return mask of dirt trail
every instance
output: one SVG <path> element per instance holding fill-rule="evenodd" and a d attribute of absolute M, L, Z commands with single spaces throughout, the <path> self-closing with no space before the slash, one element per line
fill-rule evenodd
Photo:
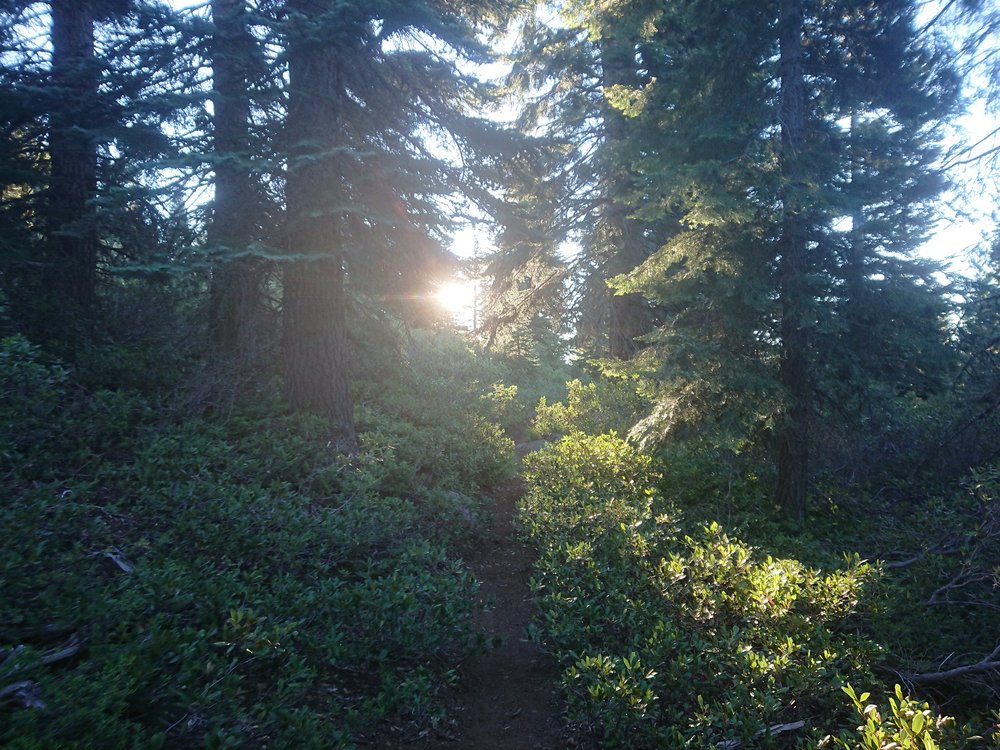
<path fill-rule="evenodd" d="M 460 687 L 448 715 L 455 722 L 422 739 L 409 742 L 402 738 L 380 745 L 380 750 L 555 750 L 567 746 L 561 737 L 559 699 L 556 689 L 559 672 L 551 658 L 535 645 L 527 641 L 525 631 L 534 614 L 528 583 L 533 557 L 532 551 L 516 539 L 514 525 L 517 501 L 523 491 L 523 483 L 516 479 L 497 489 L 495 496 L 493 527 L 464 555 L 467 563 L 481 583 L 481 601 L 493 603 L 491 609 L 476 616 L 476 625 L 491 642 L 499 639 L 499 644 L 488 653 L 468 658 L 460 670 Z"/>

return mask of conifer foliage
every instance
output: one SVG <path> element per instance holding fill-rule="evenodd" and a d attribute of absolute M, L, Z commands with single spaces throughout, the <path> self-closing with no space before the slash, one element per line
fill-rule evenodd
<path fill-rule="evenodd" d="M 636 65 L 647 74 L 647 84 L 612 90 L 612 102 L 634 119 L 635 143 L 627 157 L 640 185 L 632 191 L 632 215 L 660 221 L 680 217 L 659 235 L 660 249 L 634 271 L 615 281 L 620 293 L 643 293 L 664 307 L 664 324 L 648 339 L 656 345 L 641 360 L 662 390 L 657 411 L 640 426 L 647 436 L 670 435 L 690 428 L 736 448 L 752 437 L 771 436 L 777 453 L 777 500 L 790 516 L 802 516 L 809 473 L 809 439 L 821 414 L 844 423 L 824 396 L 845 386 L 866 392 L 880 383 L 892 392 L 940 390 L 941 355 L 943 302 L 929 267 L 909 258 L 928 227 L 927 207 L 943 186 L 934 168 L 934 133 L 956 104 L 955 80 L 932 35 L 918 35 L 911 3 L 782 2 L 660 5 L 633 1 L 615 4 L 618 18 L 632 18 L 642 32 L 634 48 Z M 915 367 L 892 358 L 903 342 L 923 338 L 927 358 Z M 833 372 L 833 359 L 858 363 L 851 373 Z M 931 379 L 914 382 L 917 369 Z"/>
<path fill-rule="evenodd" d="M 454 56 L 483 58 L 473 22 L 483 22 L 505 6 L 501 4 L 454 6 L 450 3 L 328 3 L 315 0 L 289 2 L 282 11 L 289 76 L 288 120 L 286 125 L 288 258 L 284 276 L 284 344 L 286 392 L 291 406 L 326 413 L 340 428 L 349 450 L 355 442 L 349 385 L 345 277 L 364 276 L 365 268 L 406 264 L 405 255 L 425 256 L 434 249 L 433 233 L 441 222 L 433 197 L 454 190 L 461 178 L 421 142 L 427 130 L 447 133 L 463 148 L 475 145 L 476 123 L 466 106 L 476 99 L 474 84 L 458 72 Z M 386 250 L 391 248 L 403 257 L 391 258 Z"/>

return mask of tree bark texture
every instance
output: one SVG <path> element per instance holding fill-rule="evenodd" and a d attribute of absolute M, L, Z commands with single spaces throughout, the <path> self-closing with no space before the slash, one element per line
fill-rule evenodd
<path fill-rule="evenodd" d="M 250 150 L 249 137 L 250 99 L 247 92 L 249 56 L 254 48 L 247 26 L 245 0 L 212 0 L 212 11 L 215 30 L 213 41 L 213 77 L 215 194 L 213 217 L 208 236 L 209 242 L 221 256 L 213 268 L 210 292 L 210 321 L 213 341 L 219 353 L 226 359 L 246 358 L 254 352 L 259 281 L 255 263 L 249 257 L 240 257 L 254 240 L 254 210 L 256 193 L 248 161 Z"/>
<path fill-rule="evenodd" d="M 778 445 L 776 502 L 788 516 L 797 519 L 804 518 L 806 505 L 809 449 L 808 429 L 811 389 L 808 361 L 809 340 L 806 320 L 810 304 L 808 283 L 807 222 L 803 209 L 801 191 L 804 185 L 802 164 L 805 129 L 806 93 L 803 66 L 803 14 L 801 0 L 780 0 L 780 57 L 779 61 L 780 89 L 781 167 L 784 185 L 782 229 L 778 273 L 781 307 L 780 334 L 781 342 L 779 380 L 785 392 L 785 404 L 778 420 Z"/>
<path fill-rule="evenodd" d="M 340 448 L 351 453 L 357 446 L 348 369 L 349 343 L 346 329 L 343 255 L 338 229 L 340 218 L 337 205 L 342 177 L 338 172 L 335 153 L 344 136 L 338 100 L 344 95 L 338 73 L 338 50 L 313 26 L 323 4 L 303 0 L 289 3 L 291 13 L 288 44 L 289 76 L 289 108 L 286 128 L 290 144 L 286 191 L 290 258 L 285 267 L 283 308 L 284 326 L 285 390 L 290 407 L 324 414 L 336 423 Z"/>
<path fill-rule="evenodd" d="M 614 153 L 628 140 L 627 121 L 624 115 L 605 101 L 603 117 L 606 146 L 609 151 L 607 163 L 604 223 L 609 253 L 606 269 L 607 279 L 634 270 L 648 255 L 640 223 L 629 217 L 630 209 L 623 201 L 629 187 L 629 169 L 622 164 L 622 155 Z M 609 292 L 609 315 L 608 320 L 609 354 L 614 359 L 628 360 L 643 347 L 636 339 L 653 329 L 648 303 L 641 293 L 618 295 Z M 602 87 L 607 90 L 616 85 L 632 86 L 636 84 L 635 58 L 631 45 L 628 41 L 605 36 L 600 43 L 602 74 Z"/>
<path fill-rule="evenodd" d="M 97 125 L 96 108 L 99 95 L 99 71 L 94 48 L 94 7 L 88 0 L 53 0 L 50 5 L 52 54 L 51 79 L 54 90 L 50 115 L 49 150 L 51 172 L 48 211 L 48 248 L 44 276 L 46 289 L 68 321 L 92 308 L 96 298 L 97 272 L 97 241 L 93 204 L 96 195 L 97 141 L 94 131 Z"/>

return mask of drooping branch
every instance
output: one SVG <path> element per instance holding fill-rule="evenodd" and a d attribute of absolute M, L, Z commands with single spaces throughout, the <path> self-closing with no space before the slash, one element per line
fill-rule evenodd
<path fill-rule="evenodd" d="M 1000 644 L 998 644 L 991 653 L 977 662 L 945 670 L 921 673 L 913 673 L 895 672 L 900 678 L 911 684 L 931 684 L 969 677 L 969 676 L 995 672 L 1000 670 Z"/>

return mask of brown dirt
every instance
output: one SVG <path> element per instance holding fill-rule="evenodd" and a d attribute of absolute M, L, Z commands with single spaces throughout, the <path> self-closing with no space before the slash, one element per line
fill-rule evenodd
<path fill-rule="evenodd" d="M 559 718 L 562 707 L 556 689 L 559 671 L 550 656 L 527 639 L 526 629 L 535 613 L 528 584 L 534 557 L 532 551 L 516 539 L 514 521 L 517 500 L 523 492 L 523 483 L 516 479 L 497 489 L 492 527 L 465 555 L 467 563 L 480 582 L 480 602 L 491 606 L 477 615 L 475 624 L 488 640 L 498 644 L 487 653 L 468 658 L 459 669 L 460 683 L 448 712 L 450 723 L 419 738 L 386 737 L 379 750 L 557 750 L 571 744 L 563 739 Z"/>

